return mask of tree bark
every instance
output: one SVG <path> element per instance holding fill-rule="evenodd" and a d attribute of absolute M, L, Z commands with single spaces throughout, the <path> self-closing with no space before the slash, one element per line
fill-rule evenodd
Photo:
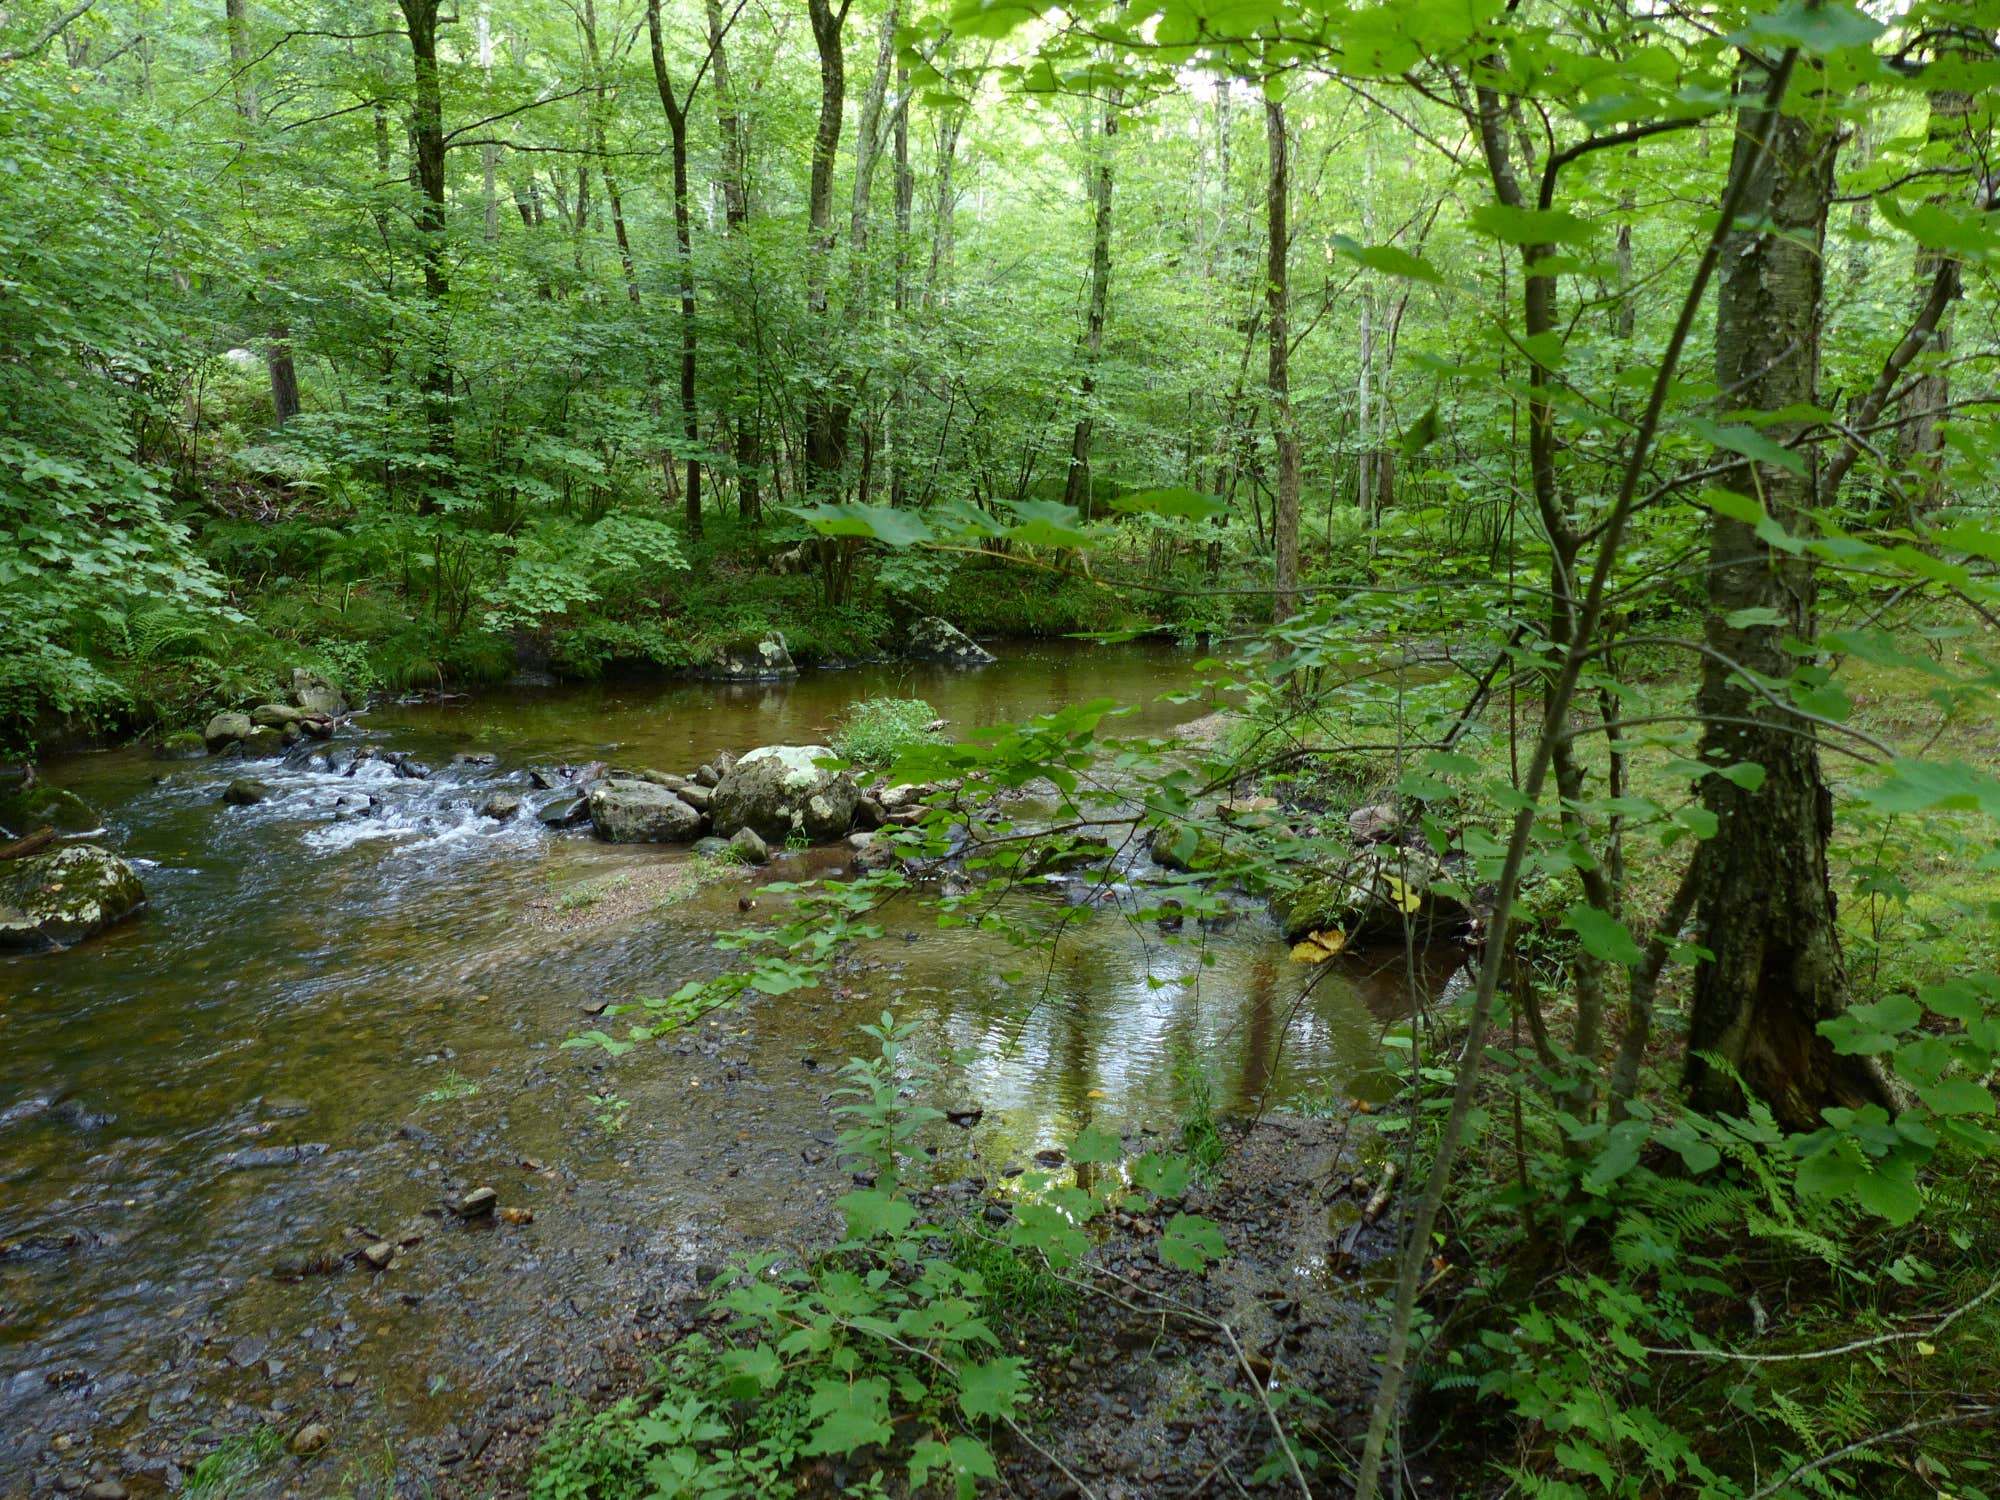
<path fill-rule="evenodd" d="M 936 308 L 945 296 L 954 254 L 956 188 L 953 182 L 956 150 L 964 115 L 956 109 L 939 112 L 936 129 L 936 172 L 930 257 L 922 301 L 926 309 Z"/>
<path fill-rule="evenodd" d="M 249 32 L 247 0 L 225 0 L 225 13 L 237 111 L 252 134 L 261 123 L 261 101 L 250 71 L 254 59 Z M 281 427 L 300 411 L 300 395 L 288 324 L 278 319 L 266 331 L 265 354 L 275 425 Z"/>
<path fill-rule="evenodd" d="M 1289 173 L 1287 131 L 1283 102 L 1267 99 L 1265 109 L 1269 153 L 1266 294 L 1269 349 L 1269 385 L 1272 402 L 1272 426 L 1277 464 L 1273 533 L 1275 560 L 1274 622 L 1281 623 L 1296 612 L 1299 586 L 1300 446 L 1289 392 Z"/>
<path fill-rule="evenodd" d="M 808 313 L 821 330 L 822 348 L 833 344 L 828 295 L 835 239 L 832 219 L 834 174 L 845 105 L 845 67 L 842 35 L 851 0 L 843 0 L 837 9 L 830 0 L 808 0 L 808 12 L 819 58 L 821 95 L 811 157 L 808 206 L 810 239 L 807 275 Z M 828 380 L 813 387 L 806 401 L 805 481 L 809 493 L 821 499 L 839 499 L 846 460 L 851 408 L 834 371 Z"/>
<path fill-rule="evenodd" d="M 1761 767 L 1762 783 L 1753 790 L 1717 773 L 1704 779 L 1703 799 L 1718 828 L 1704 855 L 1696 909 L 1699 942 L 1715 956 L 1695 969 L 1685 1082 L 1693 1107 L 1708 1112 L 1742 1108 L 1741 1092 L 1729 1072 L 1706 1061 L 1718 1055 L 1790 1130 L 1816 1129 L 1825 1105 L 1894 1104 L 1882 1077 L 1863 1059 L 1837 1056 L 1815 1028 L 1844 1007 L 1847 988 L 1827 860 L 1833 808 L 1810 725 L 1771 705 L 1744 680 L 1743 671 L 1783 683 L 1797 665 L 1785 642 L 1814 638 L 1815 571 L 1811 560 L 1767 546 L 1747 523 L 1717 515 L 1712 524 L 1706 645 L 1697 705 L 1704 718 L 1702 758 L 1720 768 L 1747 763 Z M 1825 237 L 1836 145 L 1830 129 L 1789 114 L 1776 120 L 1767 155 L 1722 254 L 1716 318 L 1716 371 L 1723 411 L 1803 409 L 1817 403 Z M 1760 496 L 1768 513 L 1794 535 L 1808 531 L 1818 485 L 1810 450 L 1794 450 L 1807 460 L 1802 471 L 1774 463 L 1741 462 L 1724 483 L 1738 494 Z M 1764 439 L 1790 445 L 1809 423 L 1795 417 L 1760 428 Z M 1755 130 L 1739 130 L 1732 176 L 1744 171 Z M 1746 612 L 1780 622 L 1731 624 Z"/>
<path fill-rule="evenodd" d="M 1942 499 L 1941 472 L 1944 445 L 1938 419 L 1950 403 L 1950 377 L 1944 362 L 1951 352 L 1954 305 L 1962 293 L 1958 271 L 1946 252 L 1923 246 L 1916 255 L 1914 304 L 1921 313 L 1934 288 L 1948 276 L 1953 289 L 1950 299 L 1935 317 L 1931 339 L 1917 373 L 1909 380 L 1900 403 L 1899 455 L 1910 473 L 1907 481 L 1912 522 L 1936 508 Z M 1955 161 L 1966 158 L 1966 136 L 1973 103 L 1971 95 L 1958 90 L 1933 90 L 1929 96 L 1929 142 L 1946 147 Z"/>
<path fill-rule="evenodd" d="M 893 310 L 899 329 L 907 325 L 910 311 L 909 265 L 914 203 L 914 176 L 910 160 L 908 123 L 910 84 L 908 67 L 898 69 L 897 84 L 899 99 L 893 126 L 894 206 L 896 229 L 894 268 Z M 888 461 L 890 468 L 890 507 L 899 508 L 906 503 L 909 471 L 907 364 L 899 359 L 893 397 Z"/>
<path fill-rule="evenodd" d="M 678 277 L 681 344 L 679 368 L 679 399 L 686 452 L 686 482 L 683 496 L 688 534 L 693 539 L 702 535 L 702 473 L 696 450 L 700 438 L 696 397 L 698 348 L 696 292 L 691 252 L 691 228 L 688 198 L 688 115 L 695 88 L 691 86 L 685 99 L 677 97 L 666 62 L 660 0 L 647 0 L 647 20 L 655 81 L 670 130 L 673 172 L 673 209 Z"/>
<path fill-rule="evenodd" d="M 738 241 L 753 212 L 749 172 L 748 134 L 734 93 L 725 44 L 725 27 L 719 0 L 707 0 L 706 13 L 720 139 L 726 235 Z M 762 433 L 756 410 L 738 410 L 733 420 L 738 520 L 753 524 L 761 518 Z M 754 278 L 756 270 L 747 245 L 737 246 L 744 270 Z"/>
<path fill-rule="evenodd" d="M 399 0 L 411 47 L 414 81 L 410 133 L 419 197 L 416 218 L 428 314 L 420 386 L 432 466 L 420 491 L 417 507 L 422 515 L 436 510 L 436 490 L 448 482 L 454 447 L 447 309 L 449 281 L 446 265 L 446 153 L 437 47 L 438 0 Z"/>
<path fill-rule="evenodd" d="M 1111 267 L 1111 250 L 1114 173 L 1111 155 L 1118 128 L 1119 94 L 1115 89 L 1103 104 L 1097 150 L 1088 170 L 1088 197 L 1094 210 L 1089 295 L 1084 328 L 1078 350 L 1082 367 L 1077 387 L 1082 407 L 1073 431 L 1064 499 L 1085 520 L 1090 519 L 1093 497 L 1091 457 L 1094 417 L 1090 407 L 1096 384 L 1096 367 L 1101 353 L 1107 317 Z"/>

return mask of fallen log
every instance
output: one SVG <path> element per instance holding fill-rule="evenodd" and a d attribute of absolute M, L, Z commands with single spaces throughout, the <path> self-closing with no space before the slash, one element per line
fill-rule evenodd
<path fill-rule="evenodd" d="M 26 857 L 40 851 L 56 841 L 57 833 L 53 826 L 45 826 L 20 838 L 0 845 L 0 862 Z"/>

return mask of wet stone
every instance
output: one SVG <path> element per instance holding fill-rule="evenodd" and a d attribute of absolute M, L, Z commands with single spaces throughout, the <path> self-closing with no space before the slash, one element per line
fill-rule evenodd
<path fill-rule="evenodd" d="M 489 1186 L 482 1186 L 465 1195 L 454 1208 L 460 1218 L 473 1219 L 491 1215 L 496 1209 L 498 1196 L 497 1191 Z"/>

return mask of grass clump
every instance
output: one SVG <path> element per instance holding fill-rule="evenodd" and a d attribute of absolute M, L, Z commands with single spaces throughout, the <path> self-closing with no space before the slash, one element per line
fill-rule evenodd
<path fill-rule="evenodd" d="M 833 739 L 832 747 L 846 760 L 862 765 L 887 766 L 906 748 L 930 742 L 936 732 L 931 727 L 939 718 L 931 704 L 919 699 L 876 698 L 853 704 Z"/>

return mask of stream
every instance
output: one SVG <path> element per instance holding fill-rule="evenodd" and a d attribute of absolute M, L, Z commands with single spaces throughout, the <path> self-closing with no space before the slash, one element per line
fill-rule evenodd
<path fill-rule="evenodd" d="M 151 900 L 139 918 L 65 953 L 0 957 L 0 1496 L 170 1489 L 217 1435 L 322 1422 L 332 1435 L 314 1476 L 280 1475 L 246 1493 L 332 1494 L 372 1472 L 435 1477 L 484 1445 L 522 1389 L 589 1382 L 571 1356 L 587 1341 L 639 1327 L 705 1267 L 747 1243 L 796 1241 L 844 1188 L 825 1097 L 861 1023 L 888 1008 L 920 1025 L 918 1051 L 939 1069 L 941 1103 L 985 1112 L 945 1148 L 996 1170 L 1070 1137 L 1084 1120 L 1120 1132 L 1174 1127 L 1176 1057 L 1201 1059 L 1221 1108 L 1244 1109 L 1342 1089 L 1374 1063 L 1381 1029 L 1411 1007 L 1402 955 L 1353 955 L 1300 1005 L 1304 976 L 1262 911 L 1178 943 L 1108 915 L 1078 927 L 1042 965 L 1032 1005 L 999 977 L 1028 959 L 975 929 L 942 930 L 912 903 L 824 989 L 762 1000 L 617 1060 L 558 1046 L 601 1008 L 722 971 L 714 935 L 761 918 L 738 910 L 759 884 L 838 868 L 844 849 L 819 850 L 664 901 L 686 853 L 477 816 L 490 791 L 528 791 L 528 769 L 593 760 L 686 772 L 715 751 L 824 740 L 848 703 L 873 696 L 925 697 L 956 733 L 1104 696 L 1137 707 L 1115 732 L 1165 733 L 1200 710 L 1158 701 L 1187 682 L 1194 657 L 1160 645 L 1012 644 L 985 670 L 878 664 L 766 684 L 655 682 L 494 691 L 461 701 L 377 705 L 330 746 L 406 751 L 436 769 L 428 780 L 401 779 L 380 759 L 348 775 L 272 762 L 161 762 L 139 748 L 70 757 L 43 770 L 103 813 L 106 844 L 136 863 Z M 445 1206 L 483 1185 L 533 1222 L 459 1221 Z M 266 804 L 224 808 L 220 788 L 247 768 L 275 789 Z M 401 1247 L 384 1272 L 354 1261 L 358 1248 L 384 1239 Z M 605 1129 L 588 1095 L 622 1096 L 622 1128 Z M 335 816 L 358 791 L 380 799 L 376 816 Z"/>

